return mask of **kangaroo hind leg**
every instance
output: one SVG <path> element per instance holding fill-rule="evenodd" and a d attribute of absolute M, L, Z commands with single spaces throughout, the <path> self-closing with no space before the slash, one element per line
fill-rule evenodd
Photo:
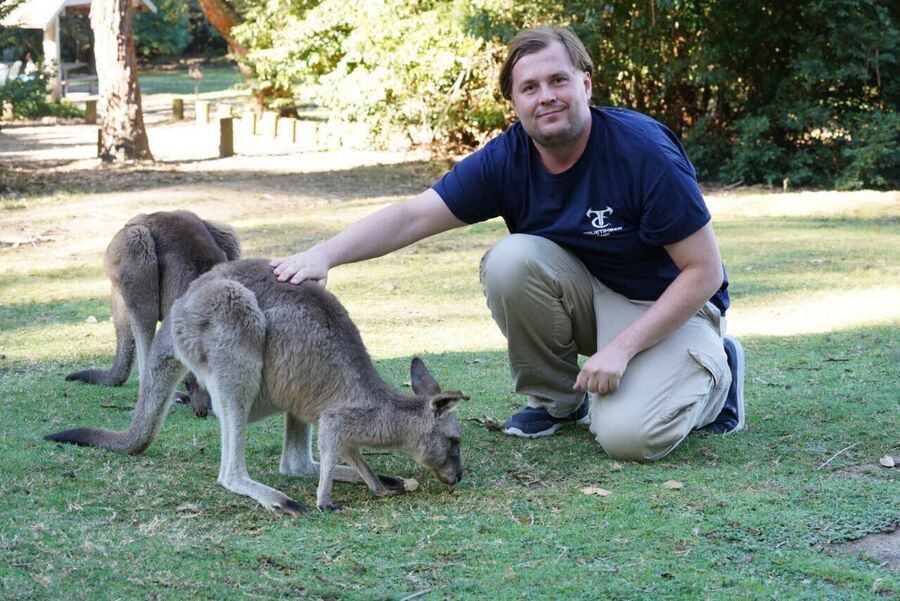
<path fill-rule="evenodd" d="M 246 429 L 251 409 L 261 390 L 263 355 L 266 332 L 266 320 L 252 292 L 235 281 L 211 278 L 200 282 L 174 304 L 171 316 L 179 354 L 188 367 L 201 378 L 211 396 L 213 408 L 219 420 L 221 435 L 221 460 L 218 482 L 230 491 L 253 498 L 267 509 L 297 514 L 307 509 L 283 493 L 253 480 L 248 474 L 245 456 Z"/>
<path fill-rule="evenodd" d="M 112 284 L 111 311 L 117 339 L 115 363 L 109 370 L 92 369 L 71 373 L 65 379 L 112 386 L 121 385 L 126 381 L 132 368 L 134 356 L 137 350 L 139 371 L 143 365 L 155 333 L 156 325 L 160 318 L 159 298 L 159 269 L 155 243 L 148 228 L 139 224 L 125 226 L 115 234 L 106 251 L 104 263 L 104 268 Z"/>

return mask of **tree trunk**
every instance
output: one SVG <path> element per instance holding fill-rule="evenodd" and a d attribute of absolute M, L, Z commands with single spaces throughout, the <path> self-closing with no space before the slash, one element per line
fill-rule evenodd
<path fill-rule="evenodd" d="M 95 56 L 99 87 L 98 113 L 101 123 L 100 157 L 105 162 L 119 162 L 137 159 L 153 159 L 144 126 L 133 36 L 133 7 L 130 0 L 95 0 L 91 6 L 90 18 L 95 40 Z"/>
<path fill-rule="evenodd" d="M 240 17 L 236 11 L 227 0 L 197 0 L 201 10 L 209 23 L 225 40 L 228 46 L 229 52 L 236 57 L 243 57 L 246 53 L 246 48 L 236 43 L 230 32 L 233 27 L 240 22 Z"/>

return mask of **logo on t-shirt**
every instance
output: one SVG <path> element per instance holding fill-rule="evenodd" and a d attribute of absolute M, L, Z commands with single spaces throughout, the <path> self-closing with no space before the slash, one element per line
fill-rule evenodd
<path fill-rule="evenodd" d="M 606 237 L 613 233 L 621 231 L 624 227 L 620 226 L 613 226 L 607 218 L 613 213 L 613 209 L 608 206 L 599 210 L 589 209 L 586 214 L 591 220 L 591 224 L 595 229 L 592 231 L 586 231 L 582 233 L 587 236 Z"/>

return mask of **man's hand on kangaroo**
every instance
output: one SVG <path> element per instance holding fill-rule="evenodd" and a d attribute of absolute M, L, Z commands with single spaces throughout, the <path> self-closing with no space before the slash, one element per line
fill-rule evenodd
<path fill-rule="evenodd" d="M 304 281 L 311 281 L 323 287 L 326 285 L 329 268 L 328 263 L 314 250 L 309 250 L 286 257 L 270 261 L 269 265 L 274 268 L 273 272 L 278 281 L 298 284 Z"/>

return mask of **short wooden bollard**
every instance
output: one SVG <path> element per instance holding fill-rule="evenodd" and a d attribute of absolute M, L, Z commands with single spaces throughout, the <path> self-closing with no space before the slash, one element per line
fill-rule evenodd
<path fill-rule="evenodd" d="M 277 126 L 277 137 L 293 144 L 296 140 L 296 128 L 297 120 L 294 118 L 279 118 Z"/>
<path fill-rule="evenodd" d="M 219 146 L 219 156 L 222 158 L 229 157 L 234 155 L 233 130 L 233 117 L 224 117 L 219 120 L 220 139 Z"/>
<path fill-rule="evenodd" d="M 243 113 L 242 118 L 242 122 L 245 132 L 249 135 L 255 135 L 257 132 L 257 116 L 255 111 L 249 110 Z"/>
<path fill-rule="evenodd" d="M 172 108 L 173 118 L 180 121 L 184 119 L 184 100 L 180 98 L 175 98 L 172 102 Z"/>
<path fill-rule="evenodd" d="M 97 124 L 97 100 L 87 100 L 85 103 L 85 124 Z"/>
<path fill-rule="evenodd" d="M 219 119 L 233 117 L 232 106 L 227 104 L 221 104 L 216 107 L 216 118 Z"/>
<path fill-rule="evenodd" d="M 204 101 L 198 100 L 195 104 L 196 119 L 196 123 L 205 125 L 205 124 L 209 123 L 210 113 L 210 105 L 208 101 Z"/>
<path fill-rule="evenodd" d="M 103 131 L 101 126 L 97 131 L 97 157 L 101 157 L 103 149 Z"/>
<path fill-rule="evenodd" d="M 272 111 L 263 111 L 260 121 L 260 131 L 261 135 L 271 138 L 275 138 L 277 130 L 278 114 Z"/>

